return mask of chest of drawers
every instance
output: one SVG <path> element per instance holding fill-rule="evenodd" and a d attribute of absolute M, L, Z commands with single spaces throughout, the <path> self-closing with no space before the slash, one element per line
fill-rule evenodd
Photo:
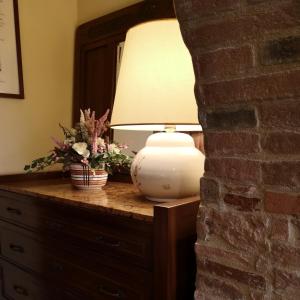
<path fill-rule="evenodd" d="M 101 191 L 90 192 L 74 190 L 67 179 L 44 179 L 42 180 L 12 182 L 0 185 L 0 237 L 1 245 L 0 262 L 2 281 L 0 299 L 17 300 L 43 300 L 50 299 L 73 300 L 111 300 L 115 299 L 134 300 L 184 300 L 193 299 L 195 268 L 195 261 L 193 248 L 196 237 L 196 217 L 199 204 L 199 200 L 177 200 L 171 203 L 157 204 L 143 199 L 130 183 L 110 183 Z"/>

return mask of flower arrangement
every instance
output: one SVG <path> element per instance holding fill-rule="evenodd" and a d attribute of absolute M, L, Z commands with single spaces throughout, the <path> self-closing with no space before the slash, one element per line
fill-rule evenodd
<path fill-rule="evenodd" d="M 56 139 L 52 138 L 55 144 L 54 148 L 48 156 L 43 157 L 33 160 L 30 164 L 25 166 L 24 170 L 28 172 L 37 171 L 56 163 L 63 163 L 63 170 L 69 170 L 71 165 L 75 163 L 80 163 L 93 170 L 98 169 L 104 169 L 109 173 L 117 172 L 121 170 L 129 170 L 132 161 L 131 157 L 122 153 L 122 150 L 127 148 L 127 146 L 114 143 L 109 143 L 108 137 L 104 137 L 104 133 L 108 130 L 109 124 L 107 119 L 109 111 L 108 109 L 105 114 L 98 119 L 95 118 L 95 112 L 88 109 L 84 111 L 80 110 L 80 122 L 76 124 L 74 128 L 69 129 L 59 124 L 64 134 L 65 139 L 61 142 Z"/>

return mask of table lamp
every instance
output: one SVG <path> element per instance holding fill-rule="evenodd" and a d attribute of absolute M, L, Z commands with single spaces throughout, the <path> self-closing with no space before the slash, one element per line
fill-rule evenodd
<path fill-rule="evenodd" d="M 148 199 L 155 201 L 172 201 L 173 199 L 194 197 L 198 195 L 200 190 L 200 178 L 203 174 L 204 164 L 204 155 L 195 146 L 191 136 L 177 131 L 203 131 L 198 121 L 197 107 L 194 92 L 194 75 L 191 57 L 182 39 L 177 19 L 163 19 L 140 24 L 132 28 L 127 32 L 117 85 L 111 121 L 111 127 L 115 129 L 160 131 L 149 136 L 143 149 L 138 152 L 133 161 L 131 169 L 131 174 L 133 182 L 143 195 Z"/>

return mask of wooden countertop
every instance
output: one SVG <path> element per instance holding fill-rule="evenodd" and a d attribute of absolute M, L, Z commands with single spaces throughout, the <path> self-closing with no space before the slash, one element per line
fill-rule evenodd
<path fill-rule="evenodd" d="M 109 182 L 102 190 L 96 191 L 84 191 L 73 188 L 69 179 L 63 179 L 40 179 L 29 181 L 20 181 L 1 183 L 0 185 L 0 189 L 7 191 L 15 192 L 24 195 L 34 196 L 40 198 L 42 200 L 54 201 L 60 203 L 103 212 L 109 212 L 117 215 L 121 215 L 144 221 L 153 222 L 154 206 L 157 203 L 146 200 L 131 183 Z"/>

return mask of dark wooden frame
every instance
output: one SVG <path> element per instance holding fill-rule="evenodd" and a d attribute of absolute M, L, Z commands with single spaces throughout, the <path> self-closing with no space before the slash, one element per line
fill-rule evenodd
<path fill-rule="evenodd" d="M 104 44 L 108 45 L 110 54 L 115 58 L 110 61 L 112 68 L 108 74 L 106 74 L 108 82 L 110 83 L 107 87 L 107 91 L 108 99 L 101 99 L 101 101 L 106 101 L 106 108 L 112 109 L 115 90 L 115 72 L 117 44 L 125 40 L 126 33 L 129 28 L 137 24 L 154 19 L 167 18 L 174 18 L 175 14 L 172 0 L 146 0 L 139 3 L 80 25 L 77 29 L 76 33 L 75 44 L 74 73 L 73 98 L 73 123 L 75 124 L 79 119 L 79 108 L 86 109 L 88 105 L 85 98 L 86 88 L 86 83 L 87 53 L 92 49 Z M 106 111 L 101 111 L 95 106 L 90 108 L 95 110 L 97 115 L 101 115 Z"/>
<path fill-rule="evenodd" d="M 0 91 L 0 97 L 9 98 L 25 99 L 24 98 L 24 92 L 23 75 L 22 64 L 21 53 L 20 32 L 19 18 L 18 9 L 18 2 L 17 0 L 13 0 L 14 18 L 15 31 L 16 45 L 16 54 L 17 58 L 18 74 L 19 92 L 18 94 L 10 93 L 1 93 Z"/>
<path fill-rule="evenodd" d="M 179 199 L 173 202 L 158 204 L 154 206 L 154 245 L 153 250 L 156 255 L 154 255 L 154 272 L 153 276 L 154 288 L 154 299 L 158 300 L 189 300 L 194 298 L 196 271 L 196 259 L 194 250 L 194 246 L 197 238 L 196 229 L 196 222 L 198 209 L 200 204 L 200 200 L 184 199 Z"/>

